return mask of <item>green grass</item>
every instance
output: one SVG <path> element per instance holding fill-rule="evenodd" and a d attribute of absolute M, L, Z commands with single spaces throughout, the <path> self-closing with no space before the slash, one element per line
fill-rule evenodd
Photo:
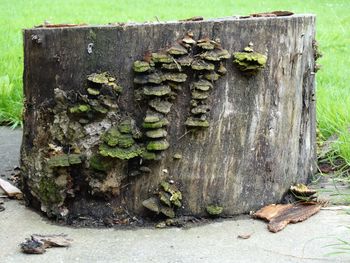
<path fill-rule="evenodd" d="M 20 87 L 15 88 L 12 82 L 11 84 L 8 74 L 0 77 L 0 123 L 4 124 L 9 125 L 15 128 L 21 124 L 22 92 Z"/>
<path fill-rule="evenodd" d="M 289 10 L 298 13 L 313 13 L 317 15 L 317 37 L 323 57 L 319 62 L 323 66 L 317 75 L 317 108 L 319 129 L 325 138 L 335 133 L 340 137 L 334 147 L 337 156 L 345 159 L 350 165 L 350 137 L 349 133 L 350 119 L 350 69 L 349 65 L 350 43 L 350 0 L 287 0 L 283 1 L 273 0 L 239 0 L 235 1 L 215 0 L 195 0 L 191 1 L 167 0 L 140 0 L 136 1 L 90 0 L 53 0 L 49 1 L 39 0 L 0 0 L 0 120 L 0 121 L 14 125 L 20 124 L 22 107 L 21 101 L 22 87 L 23 55 L 21 29 L 40 24 L 45 20 L 55 23 L 79 23 L 102 24 L 113 22 L 168 20 L 174 20 L 198 15 L 208 18 L 247 14 L 272 10 Z"/>
<path fill-rule="evenodd" d="M 336 238 L 336 241 L 333 243 L 325 246 L 333 249 L 334 250 L 326 255 L 328 256 L 333 256 L 341 254 L 350 254 L 350 241 L 341 239 L 340 238 Z M 349 229 L 347 230 L 350 230 L 350 227 L 348 226 L 345 227 Z"/>

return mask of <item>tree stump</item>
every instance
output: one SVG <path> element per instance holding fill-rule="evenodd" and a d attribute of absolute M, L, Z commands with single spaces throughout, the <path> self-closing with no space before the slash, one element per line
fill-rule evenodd
<path fill-rule="evenodd" d="M 98 26 L 57 27 L 28 29 L 24 31 L 25 56 L 24 87 L 25 100 L 24 131 L 21 155 L 23 189 L 27 203 L 51 216 L 71 223 L 80 218 L 99 220 L 112 219 L 116 222 L 132 222 L 132 218 L 172 217 L 182 215 L 205 216 L 209 214 L 227 216 L 248 212 L 270 203 L 278 202 L 293 183 L 304 183 L 315 171 L 315 125 L 314 78 L 315 52 L 313 46 L 315 34 L 315 17 L 311 15 L 295 15 L 286 17 L 228 18 L 203 21 L 188 21 Z"/>

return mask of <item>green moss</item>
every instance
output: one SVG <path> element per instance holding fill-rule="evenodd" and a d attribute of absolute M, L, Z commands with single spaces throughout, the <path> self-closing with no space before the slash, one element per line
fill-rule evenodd
<path fill-rule="evenodd" d="M 151 129 L 160 128 L 168 125 L 169 123 L 169 121 L 165 118 L 162 119 L 156 122 L 144 122 L 142 125 L 143 127 L 147 129 Z"/>
<path fill-rule="evenodd" d="M 82 162 L 80 154 L 59 154 L 61 155 L 52 156 L 48 161 L 48 166 L 52 168 L 55 167 L 67 167 L 72 165 L 79 164 Z"/>
<path fill-rule="evenodd" d="M 151 70 L 150 64 L 148 62 L 144 61 L 138 61 L 140 60 L 133 62 L 133 70 L 136 72 L 145 72 L 149 70 L 150 68 Z"/>
<path fill-rule="evenodd" d="M 264 68 L 266 64 L 267 58 L 265 55 L 255 52 L 235 52 L 233 55 L 233 61 L 236 65 L 240 71 L 244 72 L 248 74 L 253 74 L 257 73 L 260 69 Z"/>
<path fill-rule="evenodd" d="M 135 144 L 132 146 L 128 148 L 112 147 L 109 146 L 105 144 L 103 144 L 99 146 L 99 152 L 102 156 L 116 158 L 124 160 L 127 160 L 141 155 L 143 151 L 143 149 L 137 145 Z"/>
<path fill-rule="evenodd" d="M 69 108 L 69 112 L 72 113 L 83 113 L 87 112 L 91 110 L 90 106 L 85 104 L 80 104 Z"/>
<path fill-rule="evenodd" d="M 98 154 L 96 154 L 92 156 L 89 161 L 90 165 L 90 167 L 96 170 L 105 172 L 109 170 L 110 170 L 113 165 L 110 159 L 104 157 Z"/>
<path fill-rule="evenodd" d="M 221 214 L 223 211 L 223 207 L 216 205 L 208 205 L 206 208 L 207 213 L 213 216 L 217 216 Z"/>
<path fill-rule="evenodd" d="M 147 150 L 152 151 L 156 151 L 165 150 L 169 148 L 169 144 L 167 140 L 165 139 L 160 140 L 150 141 L 147 145 Z"/>
<path fill-rule="evenodd" d="M 45 205 L 60 204 L 64 201 L 64 197 L 65 198 L 63 193 L 61 193 L 62 188 L 57 185 L 54 180 L 54 178 L 48 177 L 42 177 L 40 180 L 37 191 L 38 194 L 41 202 L 43 202 Z"/>

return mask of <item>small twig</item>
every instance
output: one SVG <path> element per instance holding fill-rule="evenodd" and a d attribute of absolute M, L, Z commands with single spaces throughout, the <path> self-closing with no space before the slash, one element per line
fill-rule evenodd
<path fill-rule="evenodd" d="M 192 131 L 190 130 L 187 131 L 176 140 L 178 141 L 180 140 L 189 133 Z"/>

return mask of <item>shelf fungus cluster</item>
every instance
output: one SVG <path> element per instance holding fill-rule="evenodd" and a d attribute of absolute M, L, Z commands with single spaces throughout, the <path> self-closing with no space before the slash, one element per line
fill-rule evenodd
<path fill-rule="evenodd" d="M 185 84 L 191 88 L 190 112 L 185 124 L 188 128 L 205 128 L 209 126 L 207 113 L 211 110 L 207 99 L 213 87 L 213 83 L 226 73 L 226 68 L 224 67 L 223 60 L 230 58 L 229 52 L 222 48 L 219 40 L 212 40 L 208 38 L 201 39 L 196 41 L 193 37 L 193 35 L 190 31 L 185 37 L 179 40 L 172 46 L 159 52 L 147 53 L 142 60 L 135 61 L 133 65 L 133 69 L 135 73 L 134 84 L 135 82 L 135 96 L 136 100 L 144 100 L 147 104 L 147 108 L 142 125 L 145 130 L 145 135 L 148 141 L 143 154 L 143 159 L 150 160 L 157 160 L 161 159 L 161 152 L 165 150 L 169 147 L 166 128 L 169 124 L 167 117 L 179 92 Z"/>
<path fill-rule="evenodd" d="M 175 213 L 177 208 L 181 207 L 182 203 L 182 194 L 176 186 L 172 183 L 166 181 L 162 181 L 159 186 L 159 190 L 151 198 L 147 199 L 142 202 L 143 206 L 149 210 L 157 214 L 162 214 L 169 218 L 175 218 Z"/>
<path fill-rule="evenodd" d="M 237 52 L 233 53 L 233 62 L 237 67 L 238 69 L 248 76 L 255 75 L 257 72 L 265 67 L 267 60 L 267 56 L 263 54 L 254 51 L 253 49 L 253 45 L 254 44 L 250 43 L 249 44 L 242 52 Z"/>
<path fill-rule="evenodd" d="M 146 160 L 160 160 L 162 151 L 168 149 L 169 143 L 166 138 L 167 136 L 167 127 L 169 123 L 167 116 L 171 109 L 174 99 L 176 99 L 177 91 L 182 88 L 179 85 L 187 80 L 187 74 L 182 72 L 181 67 L 185 64 L 175 61 L 177 57 L 185 55 L 188 53 L 187 49 L 179 45 L 177 45 L 163 52 L 153 53 L 142 61 L 134 61 L 133 68 L 135 75 L 134 82 L 137 87 L 135 97 L 140 100 L 145 100 L 147 104 L 147 109 L 143 121 L 142 126 L 145 131 L 146 143 L 142 158 Z"/>
<path fill-rule="evenodd" d="M 196 128 L 204 128 L 209 127 L 208 114 L 210 110 L 210 106 L 208 100 L 210 93 L 213 88 L 213 83 L 226 73 L 227 71 L 222 61 L 231 57 L 228 51 L 222 48 L 219 40 L 212 40 L 208 38 L 197 40 L 197 51 L 194 60 L 191 65 L 191 69 L 195 71 L 194 80 L 190 85 L 191 92 L 190 111 L 190 115 L 185 122 L 186 126 L 191 129 Z"/>
<path fill-rule="evenodd" d="M 143 151 L 142 147 L 140 147 L 138 143 L 135 142 L 135 139 L 140 139 L 141 134 L 137 128 L 133 119 L 128 117 L 121 121 L 117 126 L 113 126 L 109 129 L 103 134 L 102 139 L 103 143 L 99 147 L 99 154 L 105 157 L 117 158 L 122 160 L 126 160 L 134 158 L 140 155 Z"/>
<path fill-rule="evenodd" d="M 44 162 L 38 163 L 30 159 L 34 156 L 22 156 L 23 159 L 36 164 L 33 170 L 22 171 L 28 174 L 33 172 L 41 174 L 39 181 L 26 181 L 31 187 L 31 194 L 39 200 L 41 209 L 49 215 L 59 215 L 65 218 L 69 213 L 66 203 L 66 198 L 81 195 L 83 190 L 93 194 L 98 192 L 109 195 L 117 192 L 121 179 L 119 175 L 101 172 L 117 166 L 102 155 L 108 150 L 101 145 L 100 154 L 96 155 L 95 152 L 101 140 L 101 136 L 114 122 L 120 118 L 118 110 L 117 100 L 122 90 L 116 79 L 108 72 L 90 74 L 80 92 L 69 92 L 59 89 L 54 90 L 54 99 L 51 107 L 46 108 L 52 115 L 52 125 L 45 129 L 37 129 L 41 137 L 46 139 L 47 147 L 43 147 L 43 142 L 38 149 L 34 144 L 32 151 Z M 118 145 L 130 143 L 128 134 L 124 133 L 119 138 Z M 88 189 L 83 189 L 75 183 L 82 177 L 87 183 Z M 39 114 L 38 119 L 43 122 L 49 122 L 43 118 L 48 114 Z"/>

